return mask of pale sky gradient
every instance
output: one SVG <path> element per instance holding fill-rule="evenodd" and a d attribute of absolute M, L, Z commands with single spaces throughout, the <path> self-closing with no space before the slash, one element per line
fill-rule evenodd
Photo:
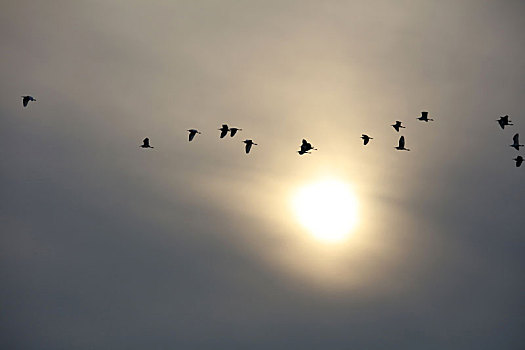
<path fill-rule="evenodd" d="M 286 1 L 121 1 L 11 1 L 2 3 L 0 14 L 0 155 L 1 159 L 0 250 L 0 348 L 5 349 L 450 349 L 521 349 L 525 341 L 525 235 L 525 168 L 515 168 L 512 158 L 523 153 L 509 147 L 516 131 L 525 139 L 525 98 L 525 4 L 521 1 Z M 326 178 L 335 178 L 350 183 L 359 200 L 359 224 L 349 239 L 337 245 L 316 241 L 294 218 L 289 198 L 298 187 Z M 405 121 L 408 152 L 395 152 L 398 136 L 390 126 L 396 120 Z M 233 139 L 219 140 L 217 127 L 224 123 L 244 129 Z M 296 154 L 303 137 L 320 149 L 304 158 Z M 515 125 L 501 131 L 495 120 L 506 113 Z M 247 157 L 240 139 L 251 138 L 258 144 Z M 424 109 L 437 121 L 425 125 L 415 120 Z M 187 143 L 187 128 L 202 130 L 192 143 Z M 38 100 L 23 109 L 20 96 L 27 94 Z M 143 137 L 149 137 L 155 150 L 139 149 Z M 361 132 L 375 137 L 366 149 L 362 145 Z"/>

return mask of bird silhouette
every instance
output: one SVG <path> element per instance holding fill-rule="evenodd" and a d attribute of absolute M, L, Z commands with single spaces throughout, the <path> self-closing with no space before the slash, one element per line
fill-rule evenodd
<path fill-rule="evenodd" d="M 513 125 L 509 119 L 508 120 L 509 116 L 508 115 L 504 115 L 506 116 L 501 117 L 497 120 L 496 120 L 502 129 L 504 129 L 506 125 L 507 126 Z"/>
<path fill-rule="evenodd" d="M 236 136 L 235 135 L 238 131 L 242 131 L 242 129 L 238 128 L 232 128 L 228 129 L 230 130 L 230 136 L 232 137 Z"/>
<path fill-rule="evenodd" d="M 31 101 L 35 101 L 37 100 L 32 97 L 32 96 L 26 95 L 28 96 L 21 96 L 22 98 L 23 106 L 26 107 L 27 107 L 28 103 Z"/>
<path fill-rule="evenodd" d="M 220 138 L 224 138 L 227 134 L 229 130 L 228 126 L 225 124 L 224 123 L 220 129 L 217 129 L 221 131 Z"/>
<path fill-rule="evenodd" d="M 139 147 L 144 148 L 155 148 L 151 146 L 150 145 L 149 138 L 145 138 L 143 141 L 143 144 Z"/>
<path fill-rule="evenodd" d="M 365 134 L 362 134 L 361 138 L 364 140 L 364 145 L 367 145 L 369 142 L 369 140 L 374 139 Z"/>
<path fill-rule="evenodd" d="M 390 125 L 397 131 L 395 132 L 399 132 L 399 129 L 402 128 L 406 128 L 400 124 L 402 124 L 402 122 L 400 121 L 396 121 L 396 124 Z"/>
<path fill-rule="evenodd" d="M 400 150 L 410 151 L 410 149 L 405 148 L 405 140 L 404 136 L 401 136 L 399 140 L 399 143 L 397 147 L 395 147 L 395 149 Z"/>
<path fill-rule="evenodd" d="M 248 139 L 241 142 L 245 143 L 245 151 L 247 155 L 250 152 L 252 145 L 258 145 L 251 140 L 252 139 Z"/>
<path fill-rule="evenodd" d="M 304 138 L 302 141 L 301 147 L 300 145 L 300 150 L 298 151 L 299 155 L 302 155 L 306 153 L 311 153 L 310 150 L 318 150 L 312 146 L 311 143 L 307 142 Z"/>
<path fill-rule="evenodd" d="M 429 119 L 428 116 L 428 112 L 424 111 L 422 111 L 421 114 L 422 114 L 421 117 L 417 118 L 418 120 L 426 122 L 433 121 L 435 120 L 433 119 Z"/>
<path fill-rule="evenodd" d="M 519 151 L 519 147 L 523 147 L 524 145 L 519 144 L 519 133 L 516 133 L 513 137 L 513 144 L 509 146 L 512 147 Z"/>
<path fill-rule="evenodd" d="M 196 134 L 200 134 L 202 133 L 195 129 L 189 129 L 187 130 L 189 133 L 189 141 L 191 142 L 194 138 Z"/>
<path fill-rule="evenodd" d="M 521 156 L 517 156 L 517 157 L 512 160 L 515 160 L 516 162 L 516 167 L 520 167 L 523 161 L 523 157 Z"/>

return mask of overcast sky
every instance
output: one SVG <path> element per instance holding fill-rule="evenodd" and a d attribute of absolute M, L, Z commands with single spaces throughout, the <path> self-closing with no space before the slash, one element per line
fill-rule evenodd
<path fill-rule="evenodd" d="M 4 349 L 472 349 L 521 349 L 525 341 L 525 168 L 516 168 L 512 159 L 522 153 L 509 147 L 516 131 L 525 139 L 525 24 L 525 4 L 521 1 L 311 1 L 303 0 L 229 1 L 11 1 L 2 3 L 0 14 L 0 226 L 0 347 Z M 336 244 L 317 241 L 295 218 L 290 206 L 291 194 L 301 186 L 331 177 L 351 184 L 359 203 L 359 222 L 349 239 Z M 409 152 L 395 152 L 398 135 L 389 125 L 403 119 Z M 223 123 L 242 128 L 239 138 L 220 140 L 218 128 Z M 296 152 L 303 137 L 320 149 L 302 158 Z M 258 144 L 247 157 L 239 140 L 250 137 Z M 515 125 L 501 130 L 495 120 L 507 113 Z M 425 124 L 415 120 L 426 109 L 436 122 Z M 203 131 L 192 143 L 186 142 L 189 127 Z M 23 109 L 20 95 L 32 95 L 38 100 Z M 155 150 L 139 149 L 143 137 L 149 137 Z M 359 137 L 364 132 L 375 138 L 365 149 Z"/>

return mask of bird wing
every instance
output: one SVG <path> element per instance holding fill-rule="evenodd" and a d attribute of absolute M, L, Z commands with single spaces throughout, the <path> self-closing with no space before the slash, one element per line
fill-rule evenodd
<path fill-rule="evenodd" d="M 520 167 L 523 161 L 523 158 L 520 156 L 516 158 L 516 167 Z"/>
<path fill-rule="evenodd" d="M 367 145 L 369 142 L 369 138 L 368 137 L 364 137 L 364 145 Z"/>
<path fill-rule="evenodd" d="M 505 125 L 504 121 L 501 116 L 500 120 L 497 120 L 498 123 L 501 128 L 504 129 Z"/>
<path fill-rule="evenodd" d="M 428 112 L 424 111 L 420 112 L 422 113 L 422 117 L 423 119 L 427 119 L 428 117 Z"/>
<path fill-rule="evenodd" d="M 513 137 L 513 141 L 515 145 L 519 145 L 519 133 L 516 133 Z"/>
<path fill-rule="evenodd" d="M 143 146 L 149 147 L 150 146 L 149 142 L 149 138 L 145 138 L 143 141 Z"/>
<path fill-rule="evenodd" d="M 236 128 L 231 128 L 230 131 L 230 136 L 232 137 L 237 133 L 238 129 Z"/>
<path fill-rule="evenodd" d="M 508 121 L 509 116 L 508 115 L 504 115 L 506 116 L 501 117 L 502 122 L 506 124 L 510 121 Z"/>
<path fill-rule="evenodd" d="M 306 152 L 312 149 L 314 149 L 311 143 L 307 142 L 304 138 L 302 141 L 301 147 L 300 147 L 302 152 Z"/>
<path fill-rule="evenodd" d="M 23 106 L 26 107 L 28 105 L 29 99 L 28 97 L 23 97 Z"/>
<path fill-rule="evenodd" d="M 399 140 L 399 148 L 404 148 L 405 142 L 404 136 L 401 136 Z"/>
<path fill-rule="evenodd" d="M 248 142 L 247 141 L 245 148 L 246 153 L 247 155 L 250 151 L 252 146 L 252 143 Z"/>
<path fill-rule="evenodd" d="M 197 131 L 190 131 L 189 136 L 189 141 L 192 141 L 195 136 L 196 132 Z"/>
<path fill-rule="evenodd" d="M 227 128 L 223 128 L 221 131 L 220 138 L 224 138 L 228 132 L 228 129 Z"/>

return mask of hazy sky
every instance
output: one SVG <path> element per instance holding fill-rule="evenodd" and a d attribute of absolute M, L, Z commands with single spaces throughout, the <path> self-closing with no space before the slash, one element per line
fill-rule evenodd
<path fill-rule="evenodd" d="M 515 131 L 525 140 L 524 96 L 525 86 L 525 4 L 521 1 L 309 1 L 305 0 L 227 1 L 92 1 L 4 1 L 0 14 L 0 154 L 1 158 L 0 251 L 0 348 L 13 349 L 521 349 L 525 341 L 525 168 L 515 168 L 512 158 L 522 153 L 509 148 Z M 317 241 L 298 223 L 290 207 L 291 194 L 302 186 L 326 178 L 340 179 L 352 185 L 359 203 L 359 223 L 348 240 L 336 244 Z M 390 126 L 396 119 L 405 121 L 408 152 L 394 151 L 398 136 Z M 219 140 L 217 128 L 223 123 L 243 128 L 238 139 Z M 320 149 L 302 158 L 296 154 L 303 136 Z M 515 125 L 502 131 L 494 120 L 507 113 Z M 247 157 L 239 140 L 252 137 L 258 144 Z M 414 120 L 425 109 L 436 121 L 427 125 Z M 38 101 L 23 109 L 20 95 L 32 94 Z M 203 131 L 191 144 L 186 141 L 188 127 Z M 375 138 L 365 149 L 359 138 L 364 131 Z M 155 150 L 139 149 L 143 137 L 149 137 Z"/>

